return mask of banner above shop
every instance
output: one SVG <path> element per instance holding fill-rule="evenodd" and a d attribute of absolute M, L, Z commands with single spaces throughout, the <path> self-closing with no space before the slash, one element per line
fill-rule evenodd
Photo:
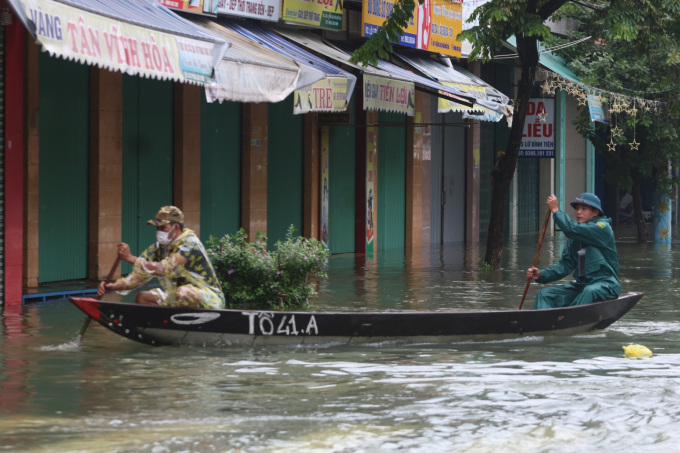
<path fill-rule="evenodd" d="M 217 7 L 220 0 L 158 0 L 163 6 L 177 10 L 200 14 L 216 15 L 218 11 Z"/>
<path fill-rule="evenodd" d="M 279 0 L 261 0 L 257 1 L 239 0 L 218 0 L 219 2 L 217 9 L 218 14 L 230 15 L 268 21 L 278 22 L 279 18 Z"/>
<path fill-rule="evenodd" d="M 465 106 L 451 99 L 447 99 L 440 97 L 438 99 L 438 113 L 459 112 L 466 112 L 474 110 L 480 111 L 480 107 L 477 106 L 473 107 Z M 480 99 L 487 100 L 486 91 L 484 87 L 458 83 L 440 81 L 443 85 L 456 87 L 460 89 L 462 92 L 474 97 L 476 99 Z M 439 92 L 444 96 L 448 96 L 448 93 L 441 91 Z"/>
<path fill-rule="evenodd" d="M 282 20 L 301 24 L 314 26 L 332 30 L 342 30 L 343 24 L 343 0 L 283 0 L 283 11 Z"/>
<path fill-rule="evenodd" d="M 364 109 L 384 111 L 390 112 L 405 113 L 409 116 L 414 116 L 415 112 L 415 84 L 410 82 L 401 81 L 364 74 L 364 87 L 363 91 L 364 97 Z"/>
<path fill-rule="evenodd" d="M 225 59 L 221 63 L 216 74 L 216 83 L 205 88 L 207 102 L 221 101 L 254 102 L 281 102 L 294 90 L 298 77 L 298 71 L 247 63 Z"/>
<path fill-rule="evenodd" d="M 551 158 L 555 158 L 555 131 L 554 127 L 555 113 L 555 99 L 549 99 L 537 98 L 530 100 L 527 106 L 527 112 L 525 122 L 525 126 L 519 152 L 519 157 L 530 157 Z"/>
<path fill-rule="evenodd" d="M 96 2 L 86 10 L 61 2 L 49 0 L 10 0 L 13 7 L 24 23 L 46 51 L 53 55 L 133 75 L 137 74 L 159 79 L 202 84 L 214 84 L 214 69 L 230 45 L 226 41 L 212 37 L 182 20 L 169 17 L 162 23 L 168 32 L 160 32 L 158 26 L 142 26 L 114 18 L 108 10 L 99 14 L 89 11 L 98 11 Z M 132 3 L 120 0 L 123 13 L 143 11 L 138 2 Z M 163 9 L 158 3 L 150 0 L 141 2 L 143 7 Z M 80 0 L 77 5 L 89 6 L 88 0 Z M 171 34 L 173 23 L 178 26 L 177 34 Z M 149 21 L 158 17 L 151 11 Z M 189 29 L 195 34 L 195 38 L 188 34 Z M 139 23 L 148 17 L 139 17 Z"/>
<path fill-rule="evenodd" d="M 397 44 L 404 46 L 457 57 L 461 57 L 461 42 L 455 39 L 462 30 L 462 0 L 424 0 L 422 4 L 418 4 L 413 17 L 405 29 Z M 368 0 L 362 3 L 362 35 L 367 38 L 371 36 L 381 28 L 387 18 L 391 16 L 394 6 L 394 2 L 389 0 Z"/>
<path fill-rule="evenodd" d="M 295 101 L 294 108 L 294 114 L 301 114 L 313 111 L 320 112 L 339 112 L 347 110 L 347 78 L 328 77 L 317 82 L 311 85 L 295 91 L 294 96 Z"/>
<path fill-rule="evenodd" d="M 587 95 L 589 108 L 591 122 L 595 122 L 595 121 L 607 124 L 610 124 L 609 116 L 602 104 L 599 96 L 591 95 Z"/>

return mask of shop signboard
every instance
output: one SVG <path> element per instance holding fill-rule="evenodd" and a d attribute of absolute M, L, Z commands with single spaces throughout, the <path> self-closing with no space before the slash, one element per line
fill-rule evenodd
<path fill-rule="evenodd" d="M 202 14 L 217 15 L 217 5 L 219 0 L 158 0 L 162 5 L 172 9 L 194 13 Z"/>
<path fill-rule="evenodd" d="M 440 97 L 438 99 L 438 113 L 457 112 L 464 112 L 474 110 L 480 111 L 481 107 L 470 107 L 460 104 L 452 99 L 447 99 Z M 449 82 L 441 82 L 443 85 L 455 87 L 459 89 L 463 92 L 477 99 L 487 100 L 485 87 Z M 448 96 L 448 93 L 440 91 L 441 95 Z"/>
<path fill-rule="evenodd" d="M 461 42 L 456 39 L 458 35 L 462 30 L 462 0 L 424 0 L 422 4 L 418 4 L 413 16 L 397 44 L 452 56 L 461 57 Z M 368 0 L 362 3 L 362 35 L 368 38 L 378 31 L 385 21 L 392 13 L 395 3 L 388 0 Z"/>
<path fill-rule="evenodd" d="M 528 101 L 524 130 L 519 153 L 519 157 L 530 157 L 551 158 L 555 158 L 555 130 L 554 126 L 555 114 L 555 99 L 532 98 Z"/>
<path fill-rule="evenodd" d="M 294 96 L 295 101 L 294 106 L 294 114 L 303 114 L 311 111 L 324 112 L 338 112 L 345 111 L 347 107 L 347 78 L 343 77 L 327 77 L 311 85 L 295 91 Z"/>
<path fill-rule="evenodd" d="M 245 0 L 218 0 L 217 13 L 227 15 L 237 16 L 261 20 L 277 22 L 279 18 L 279 0 L 259 0 L 255 1 Z"/>
<path fill-rule="evenodd" d="M 217 50 L 214 42 L 179 36 L 121 21 L 50 0 L 24 1 L 27 15 L 36 25 L 36 37 L 46 51 L 72 60 L 126 73 L 131 75 L 138 74 L 154 78 L 175 80 L 181 82 L 197 82 L 203 84 L 214 83 L 213 66 L 213 55 Z"/>
<path fill-rule="evenodd" d="M 343 26 L 343 0 L 283 0 L 283 13 L 282 18 L 284 21 L 319 27 L 332 30 L 342 30 Z"/>
<path fill-rule="evenodd" d="M 321 128 L 321 186 L 322 190 L 321 213 L 321 240 L 327 247 L 329 243 L 329 161 L 329 126 L 325 126 Z"/>
<path fill-rule="evenodd" d="M 413 117 L 415 113 L 415 87 L 414 83 L 404 81 L 400 81 L 364 74 L 363 92 L 364 98 L 364 109 L 403 113 Z"/>
<path fill-rule="evenodd" d="M 591 121 L 592 122 L 601 122 L 606 124 L 610 124 L 609 116 L 601 102 L 600 97 L 593 95 L 587 95 Z"/>

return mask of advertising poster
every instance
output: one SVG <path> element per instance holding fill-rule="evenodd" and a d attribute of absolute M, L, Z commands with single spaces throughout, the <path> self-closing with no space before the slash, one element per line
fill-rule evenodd
<path fill-rule="evenodd" d="M 321 129 L 321 188 L 322 192 L 321 203 L 321 241 L 328 247 L 329 227 L 329 127 L 324 125 Z"/>
<path fill-rule="evenodd" d="M 412 118 L 415 113 L 415 85 L 409 82 L 405 82 L 364 74 L 364 109 L 373 110 L 379 110 L 391 112 L 405 113 Z"/>
<path fill-rule="evenodd" d="M 555 130 L 554 126 L 555 116 L 555 99 L 546 99 L 538 98 L 530 100 L 527 106 L 527 112 L 522 142 L 520 146 L 519 157 L 530 157 L 551 158 L 555 158 Z"/>
<path fill-rule="evenodd" d="M 230 15 L 277 22 L 279 18 L 279 0 L 260 0 L 256 1 L 244 0 L 218 0 L 217 11 L 219 14 Z"/>
<path fill-rule="evenodd" d="M 332 30 L 342 30 L 343 22 L 343 9 L 342 0 L 284 0 L 283 5 L 283 12 L 282 19 L 285 21 L 320 27 Z"/>
<path fill-rule="evenodd" d="M 456 40 L 457 35 L 462 31 L 462 0 L 424 0 L 422 5 L 418 4 L 413 17 L 404 31 L 404 35 L 400 37 L 397 43 L 403 46 L 422 49 L 428 51 L 457 57 L 461 56 L 461 42 Z M 368 38 L 377 32 L 387 18 L 391 16 L 395 3 L 388 0 L 368 0 L 362 3 L 362 35 Z"/>
<path fill-rule="evenodd" d="M 610 124 L 608 112 L 606 112 L 601 102 L 597 96 L 587 95 L 588 102 L 591 119 L 591 122 L 601 122 L 606 124 Z"/>
<path fill-rule="evenodd" d="M 375 202 L 377 186 L 375 183 L 375 157 L 377 154 L 377 128 L 370 126 L 378 122 L 378 112 L 368 112 L 367 117 L 367 146 L 366 153 L 367 157 L 366 166 L 366 198 L 367 202 L 366 219 L 366 254 L 373 254 L 376 232 L 376 223 L 374 218 L 375 208 L 378 204 Z"/>
<path fill-rule="evenodd" d="M 294 97 L 295 101 L 294 108 L 294 114 L 303 114 L 311 111 L 330 112 L 334 112 L 345 111 L 347 107 L 347 78 L 341 77 L 329 77 L 294 92 Z"/>

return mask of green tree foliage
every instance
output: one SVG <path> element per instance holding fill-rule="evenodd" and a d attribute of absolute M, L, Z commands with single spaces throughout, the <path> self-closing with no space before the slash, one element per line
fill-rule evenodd
<path fill-rule="evenodd" d="M 607 12 L 598 12 L 572 4 L 559 13 L 579 21 L 581 27 L 569 38 L 593 37 L 585 43 L 559 51 L 570 61 L 570 66 L 588 85 L 624 95 L 662 102 L 661 111 L 647 110 L 638 103 L 634 104 L 637 112 L 629 108 L 626 112 L 612 113 L 612 126 L 622 130 L 620 135 L 612 134 L 609 127 L 602 123 L 591 124 L 587 109 L 583 109 L 576 123 L 579 132 L 593 143 L 598 151 L 606 156 L 609 169 L 605 176 L 606 180 L 622 188 L 631 188 L 639 242 L 647 241 L 647 231 L 642 214 L 640 187 L 642 179 L 654 179 L 659 193 L 671 196 L 671 186 L 680 182 L 669 175 L 668 164 L 680 166 L 680 144 L 677 127 L 680 111 L 678 96 L 680 85 L 680 0 L 621 0 L 614 2 Z M 616 144 L 616 151 L 610 151 L 607 145 L 612 139 Z M 640 143 L 639 147 L 629 145 L 635 140 Z"/>

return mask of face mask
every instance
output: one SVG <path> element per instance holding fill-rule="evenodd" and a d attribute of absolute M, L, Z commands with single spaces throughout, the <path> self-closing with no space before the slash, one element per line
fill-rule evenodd
<path fill-rule="evenodd" d="M 158 243 L 165 246 L 170 244 L 173 241 L 169 237 L 170 232 L 158 231 L 157 231 L 156 235 Z"/>

